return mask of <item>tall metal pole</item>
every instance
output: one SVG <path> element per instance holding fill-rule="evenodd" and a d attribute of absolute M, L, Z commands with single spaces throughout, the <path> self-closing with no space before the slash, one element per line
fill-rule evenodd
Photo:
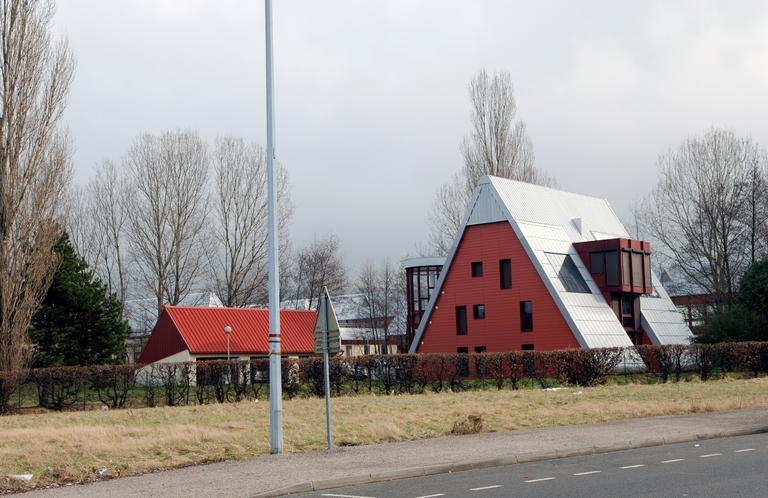
<path fill-rule="evenodd" d="M 268 280 L 269 302 L 269 334 L 270 356 L 269 370 L 270 374 L 270 454 L 283 453 L 282 414 L 281 355 L 280 325 L 279 308 L 279 281 L 277 215 L 276 210 L 274 166 L 275 153 L 274 138 L 274 115 L 272 31 L 272 9 L 271 0 L 265 0 L 266 65 L 267 117 L 267 147 L 268 185 Z"/>

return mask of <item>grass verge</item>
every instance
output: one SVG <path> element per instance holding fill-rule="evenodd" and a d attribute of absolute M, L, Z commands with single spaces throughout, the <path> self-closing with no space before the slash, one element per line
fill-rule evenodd
<path fill-rule="evenodd" d="M 0 492 L 48 486 L 150 472 L 231 459 L 269 454 L 269 405 L 265 401 L 178 407 L 38 414 L 0 417 L 0 476 L 15 474 L 34 474 L 28 482 L 3 477 L 0 481 Z M 574 388 L 555 391 L 537 390 L 490 390 L 418 395 L 341 397 L 332 399 L 335 445 L 359 445 L 421 439 L 448 435 L 480 416 L 482 423 L 470 426 L 484 432 L 579 424 L 651 416 L 693 413 L 768 406 L 768 378 L 734 380 L 727 377 L 723 380 L 707 382 L 696 381 L 661 384 L 616 384 L 590 388 Z M 284 400 L 284 452 L 302 452 L 325 448 L 324 400 L 319 398 Z M 97 470 L 107 468 L 103 476 Z"/>

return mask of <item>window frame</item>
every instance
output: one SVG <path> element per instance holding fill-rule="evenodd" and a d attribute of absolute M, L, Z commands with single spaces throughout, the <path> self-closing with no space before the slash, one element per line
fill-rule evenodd
<path fill-rule="evenodd" d="M 472 262 L 471 265 L 471 273 L 473 278 L 482 277 L 483 275 L 483 265 L 482 261 L 477 261 L 479 262 Z"/>
<path fill-rule="evenodd" d="M 500 283 L 500 289 L 511 289 L 512 287 L 511 259 L 503 259 L 499 261 Z"/>
<path fill-rule="evenodd" d="M 467 315 L 466 310 L 467 306 L 456 306 L 456 335 L 467 335 L 468 333 Z"/>
<path fill-rule="evenodd" d="M 483 304 L 477 304 L 473 305 L 473 319 L 485 319 L 485 305 Z"/>
<path fill-rule="evenodd" d="M 521 332 L 533 332 L 533 318 L 532 301 L 528 300 L 526 301 L 520 301 L 520 324 Z M 527 302 L 530 308 L 530 312 L 526 312 L 525 308 Z"/>

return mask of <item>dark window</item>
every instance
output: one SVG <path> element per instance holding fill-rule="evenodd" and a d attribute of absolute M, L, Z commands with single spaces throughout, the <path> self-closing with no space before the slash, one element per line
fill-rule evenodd
<path fill-rule="evenodd" d="M 533 351 L 534 349 L 534 345 L 532 344 L 523 344 L 522 346 L 522 350 L 525 351 Z"/>
<path fill-rule="evenodd" d="M 462 347 L 456 349 L 459 357 L 457 365 L 458 375 L 461 377 L 469 377 L 469 368 L 468 347 Z"/>
<path fill-rule="evenodd" d="M 605 264 L 606 286 L 616 286 L 620 285 L 619 276 L 619 265 L 618 252 L 614 250 L 604 252 Z"/>
<path fill-rule="evenodd" d="M 511 259 L 505 259 L 499 261 L 500 267 L 500 271 L 501 289 L 509 289 L 512 287 L 511 270 Z"/>
<path fill-rule="evenodd" d="M 587 293 L 591 293 L 588 285 L 581 274 L 571 256 L 567 254 L 545 253 L 549 262 L 557 273 L 559 279 L 567 292 Z"/>
<path fill-rule="evenodd" d="M 484 346 L 478 346 L 476 347 L 475 348 L 475 353 L 482 353 L 486 352 L 486 347 Z"/>
<path fill-rule="evenodd" d="M 480 304 L 476 305 L 473 305 L 473 317 L 476 319 L 484 319 L 485 317 L 485 311 L 484 304 Z"/>
<path fill-rule="evenodd" d="M 532 310 L 532 301 L 524 301 L 520 303 L 521 325 L 521 331 L 533 331 Z"/>
<path fill-rule="evenodd" d="M 604 273 L 604 265 L 603 252 L 602 251 L 598 252 L 590 252 L 590 272 L 593 274 L 600 274 Z"/>
<path fill-rule="evenodd" d="M 634 316 L 634 308 L 633 297 L 630 295 L 622 295 L 621 304 L 622 324 L 624 328 L 635 329 Z"/>
<path fill-rule="evenodd" d="M 366 355 L 370 354 L 370 346 L 368 345 L 364 345 L 364 354 Z"/>
<path fill-rule="evenodd" d="M 473 262 L 472 265 L 472 276 L 475 277 L 479 277 L 483 276 L 483 267 L 482 262 Z"/>
<path fill-rule="evenodd" d="M 457 334 L 462 335 L 467 334 L 467 323 L 466 306 L 456 306 L 456 318 Z"/>

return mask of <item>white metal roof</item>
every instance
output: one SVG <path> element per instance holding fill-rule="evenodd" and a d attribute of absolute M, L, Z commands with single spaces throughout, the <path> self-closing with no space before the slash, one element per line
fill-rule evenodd
<path fill-rule="evenodd" d="M 582 347 L 631 346 L 631 341 L 589 274 L 572 245 L 576 242 L 630 237 L 606 200 L 497 177 L 483 176 L 480 180 L 465 215 L 463 224 L 446 259 L 446 267 L 449 269 L 466 226 L 508 220 L 572 331 Z M 659 289 L 658 297 L 641 296 L 641 322 L 654 344 L 687 343 L 691 335 L 671 301 L 654 276 L 653 287 Z M 570 255 L 581 275 L 590 288 L 590 293 L 567 292 L 558 275 L 546 256 L 546 252 Z M 448 271 L 442 271 L 411 348 L 414 353 L 421 338 Z"/>

